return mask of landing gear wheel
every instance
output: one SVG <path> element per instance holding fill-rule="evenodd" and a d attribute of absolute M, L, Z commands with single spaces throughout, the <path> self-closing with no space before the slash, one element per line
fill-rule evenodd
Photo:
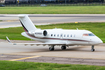
<path fill-rule="evenodd" d="M 96 50 L 94 49 L 90 50 L 93 52 Z"/>
<path fill-rule="evenodd" d="M 48 48 L 50 49 L 48 50 L 53 51 L 54 50 L 54 46 L 52 46 Z"/>
<path fill-rule="evenodd" d="M 66 49 L 66 46 L 61 46 L 61 49 L 64 50 Z"/>
<path fill-rule="evenodd" d="M 93 44 L 92 47 L 91 51 L 94 52 L 95 51 L 94 46 Z"/>

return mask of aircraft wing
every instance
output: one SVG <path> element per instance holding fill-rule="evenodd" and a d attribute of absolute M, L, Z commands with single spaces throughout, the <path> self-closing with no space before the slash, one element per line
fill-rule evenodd
<path fill-rule="evenodd" d="M 64 42 L 51 42 L 39 43 L 13 43 L 8 39 L 10 38 L 6 37 L 8 42 L 11 44 L 16 45 L 68 45 Z"/>

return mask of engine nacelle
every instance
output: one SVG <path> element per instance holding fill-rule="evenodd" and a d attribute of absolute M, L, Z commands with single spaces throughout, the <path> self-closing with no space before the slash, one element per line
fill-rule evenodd
<path fill-rule="evenodd" d="M 34 34 L 35 37 L 46 37 L 48 34 L 46 30 L 36 30 Z"/>

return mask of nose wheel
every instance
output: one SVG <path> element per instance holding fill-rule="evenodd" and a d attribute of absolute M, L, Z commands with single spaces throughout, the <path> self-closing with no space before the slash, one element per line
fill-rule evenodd
<path fill-rule="evenodd" d="M 94 46 L 93 44 L 91 50 L 93 53 L 95 51 Z"/>

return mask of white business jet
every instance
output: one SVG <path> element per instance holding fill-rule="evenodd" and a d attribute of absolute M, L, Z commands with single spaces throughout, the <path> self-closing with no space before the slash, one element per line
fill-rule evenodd
<path fill-rule="evenodd" d="M 22 15 L 18 15 L 20 21 L 22 26 L 23 26 L 23 27 L 25 31 L 26 32 L 24 32 L 20 34 L 28 38 L 42 42 L 44 43 L 16 43 L 19 44 L 29 45 L 27 44 L 34 45 L 47 45 L 51 46 L 49 48 L 50 51 L 53 51 L 54 50 L 54 46 L 57 45 L 61 45 L 61 49 L 64 50 L 65 50 L 67 46 L 78 45 L 91 45 L 92 47 L 91 46 L 91 51 L 95 51 L 94 46 L 95 45 L 102 43 L 103 43 L 102 40 L 95 35 L 91 32 L 87 30 L 77 30 L 79 29 L 75 30 L 71 30 L 59 29 L 43 29 L 45 30 L 38 29 L 36 28 L 28 16 L 29 15 L 24 15 L 20 14 Z M 7 40 L 10 42 L 9 38 L 7 36 Z"/>

